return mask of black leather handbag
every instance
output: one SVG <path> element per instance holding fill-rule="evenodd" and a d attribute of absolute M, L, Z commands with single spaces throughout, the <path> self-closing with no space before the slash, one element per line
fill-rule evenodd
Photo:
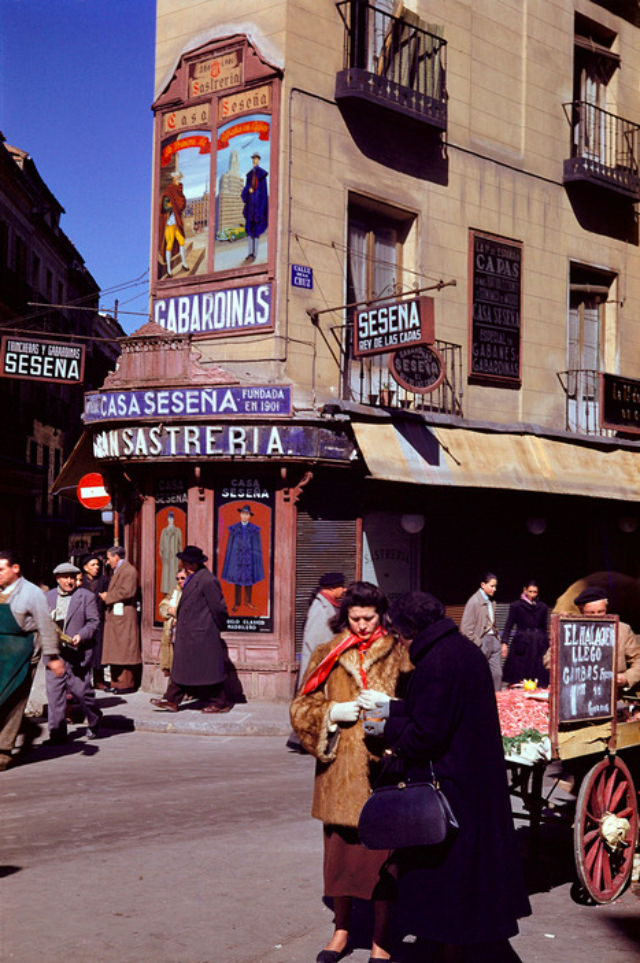
<path fill-rule="evenodd" d="M 360 840 L 366 848 L 380 850 L 439 845 L 460 828 L 446 797 L 440 788 L 431 765 L 432 782 L 401 782 L 376 788 L 364 805 L 359 818 L 358 831 Z"/>

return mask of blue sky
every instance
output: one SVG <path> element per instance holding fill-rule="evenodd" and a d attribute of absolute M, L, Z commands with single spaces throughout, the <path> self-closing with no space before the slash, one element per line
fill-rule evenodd
<path fill-rule="evenodd" d="M 30 153 L 44 181 L 65 209 L 60 225 L 77 248 L 102 291 L 101 308 L 112 311 L 116 297 L 119 302 L 119 319 L 127 332 L 137 329 L 146 319 L 126 312 L 147 312 L 148 287 L 150 198 L 152 163 L 152 104 L 154 87 L 155 0 L 0 0 L 0 128 L 7 142 Z"/>

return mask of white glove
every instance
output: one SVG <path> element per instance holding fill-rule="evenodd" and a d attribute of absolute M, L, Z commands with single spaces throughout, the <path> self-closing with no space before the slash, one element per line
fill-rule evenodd
<path fill-rule="evenodd" d="M 360 710 L 357 701 L 350 701 L 348 702 L 335 703 L 330 710 L 329 718 L 331 723 L 349 723 L 357 721 Z"/>
<path fill-rule="evenodd" d="M 366 689 L 361 691 L 358 700 L 358 704 L 362 709 L 369 710 L 387 707 L 386 717 L 388 717 L 388 705 L 390 701 L 390 696 L 383 692 L 376 690 Z"/>

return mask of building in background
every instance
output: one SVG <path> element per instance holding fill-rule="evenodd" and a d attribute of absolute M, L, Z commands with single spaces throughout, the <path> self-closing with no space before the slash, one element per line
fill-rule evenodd
<path fill-rule="evenodd" d="M 0 543 L 19 551 L 28 576 L 48 579 L 59 559 L 79 554 L 95 543 L 103 544 L 107 536 L 99 514 L 83 509 L 75 500 L 51 494 L 52 484 L 81 434 L 83 391 L 101 385 L 119 355 L 118 339 L 125 333 L 112 318 L 98 313 L 99 289 L 79 253 L 59 225 L 64 209 L 42 180 L 30 155 L 7 144 L 0 134 L 0 334 L 5 338 L 5 355 L 11 351 L 7 338 L 50 343 L 52 363 L 48 370 L 38 369 L 43 381 L 24 376 L 28 359 L 22 354 L 23 368 L 18 360 L 2 357 L 9 375 L 0 377 L 0 396 L 4 417 L 0 488 L 5 507 L 0 522 Z M 69 345 L 84 345 L 84 374 L 74 382 L 62 382 L 52 360 L 63 359 Z"/>
<path fill-rule="evenodd" d="M 375 581 L 392 596 L 411 588 L 429 588 L 456 613 L 488 567 L 498 574 L 501 601 L 516 597 L 525 578 L 537 577 L 544 598 L 551 601 L 579 576 L 602 569 L 639 577 L 637 500 L 640 489 L 640 265 L 636 208 L 640 195 L 640 27 L 635 4 L 613 0 L 498 0 L 491 4 L 434 0 L 319 0 L 311 6 L 298 0 L 213 0 L 184 5 L 178 19 L 170 0 L 158 0 L 150 321 L 126 341 L 118 370 L 85 403 L 86 437 L 126 517 L 127 550 L 142 571 L 145 685 L 156 686 L 161 568 L 159 541 L 170 511 L 186 542 L 201 545 L 221 579 L 231 615 L 226 637 L 249 696 L 290 696 L 309 593 L 328 568 Z M 244 520 L 255 568 L 224 578 L 225 558 Z M 167 218 L 169 183 L 179 184 L 188 211 L 209 197 L 209 217 Z"/>

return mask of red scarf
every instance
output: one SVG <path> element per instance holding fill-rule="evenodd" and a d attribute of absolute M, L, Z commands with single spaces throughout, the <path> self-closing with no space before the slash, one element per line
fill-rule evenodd
<path fill-rule="evenodd" d="M 350 634 L 333 648 L 318 665 L 304 684 L 302 694 L 307 694 L 313 691 L 324 683 L 342 653 L 357 645 L 360 659 L 360 672 L 363 688 L 367 688 L 367 679 L 363 664 L 365 651 L 369 649 L 372 643 L 386 635 L 385 630 L 379 625 L 368 638 L 364 639 L 354 634 Z"/>

